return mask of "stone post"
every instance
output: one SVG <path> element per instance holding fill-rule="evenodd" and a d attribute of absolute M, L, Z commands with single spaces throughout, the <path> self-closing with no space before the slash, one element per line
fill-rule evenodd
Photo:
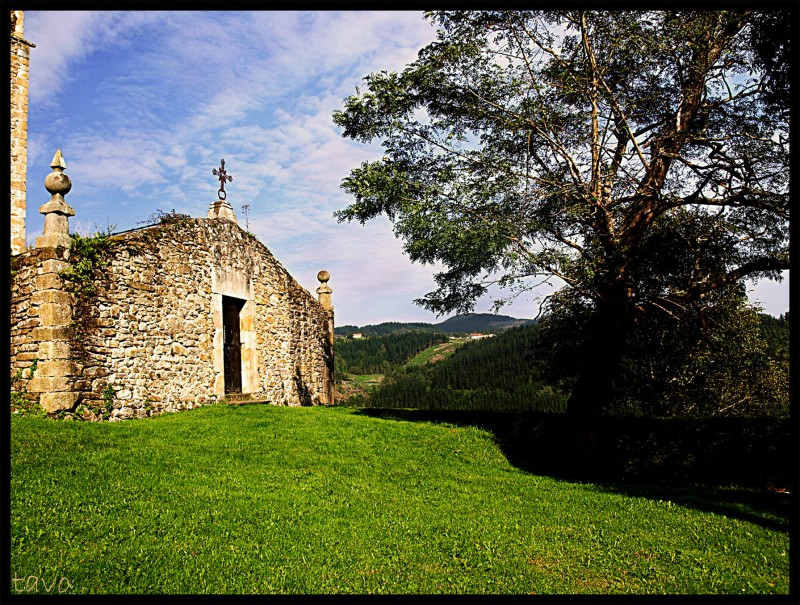
<path fill-rule="evenodd" d="M 53 171 L 45 178 L 45 186 L 52 198 L 39 209 L 45 216 L 44 234 L 35 240 L 41 262 L 38 270 L 31 302 L 39 307 L 39 326 L 32 331 L 32 338 L 39 342 L 37 371 L 28 384 L 28 393 L 40 393 L 39 402 L 46 412 L 72 409 L 80 396 L 74 391 L 75 369 L 71 357 L 70 334 L 71 329 L 73 296 L 65 290 L 59 273 L 69 266 L 67 253 L 60 257 L 57 248 L 69 249 L 68 216 L 74 216 L 74 210 L 64 201 L 64 196 L 72 186 L 69 177 L 62 173 L 66 166 L 59 149 L 51 164 Z"/>
<path fill-rule="evenodd" d="M 11 128 L 11 189 L 10 193 L 11 253 L 18 254 L 26 250 L 26 232 L 25 228 L 26 214 L 27 137 L 29 70 L 30 49 L 36 46 L 24 38 L 24 10 L 12 10 L 11 15 L 10 52 L 10 106 Z"/>
<path fill-rule="evenodd" d="M 321 283 L 316 291 L 318 295 L 318 300 L 321 306 L 327 315 L 326 321 L 327 333 L 327 342 L 329 353 L 325 370 L 323 389 L 324 404 L 334 405 L 334 392 L 333 388 L 334 382 L 334 313 L 331 301 L 331 296 L 332 290 L 327 283 L 331 277 L 327 270 L 323 270 L 318 273 L 317 278 Z"/>

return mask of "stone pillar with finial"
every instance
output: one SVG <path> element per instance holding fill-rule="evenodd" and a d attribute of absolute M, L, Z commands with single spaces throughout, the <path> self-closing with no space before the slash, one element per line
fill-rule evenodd
<path fill-rule="evenodd" d="M 333 388 L 334 382 L 334 311 L 331 302 L 332 289 L 327 285 L 331 275 L 327 270 L 323 270 L 318 273 L 317 278 L 320 282 L 320 286 L 316 290 L 320 305 L 327 314 L 326 324 L 327 330 L 327 343 L 329 353 L 327 357 L 323 383 L 323 403 L 330 405 L 334 405 L 334 392 Z"/>
<path fill-rule="evenodd" d="M 50 165 L 53 170 L 45 179 L 45 186 L 52 198 L 39 209 L 45 216 L 44 234 L 35 240 L 40 261 L 31 302 L 38 307 L 39 326 L 32 331 L 32 338 L 38 342 L 38 360 L 35 375 L 28 381 L 28 393 L 39 393 L 39 403 L 44 410 L 50 413 L 74 408 L 80 394 L 74 390 L 76 370 L 72 360 L 70 343 L 73 305 L 73 296 L 64 289 L 60 273 L 70 265 L 67 261 L 71 240 L 69 236 L 68 217 L 76 214 L 63 198 L 71 189 L 70 179 L 63 171 L 66 165 L 59 149 Z"/>
<path fill-rule="evenodd" d="M 318 273 L 317 278 L 322 284 L 315 290 L 318 295 L 318 300 L 322 307 L 327 310 L 332 310 L 331 297 L 332 289 L 327 284 L 330 278 L 330 274 L 327 270 L 323 270 Z"/>
<path fill-rule="evenodd" d="M 45 178 L 45 187 L 51 195 L 51 199 L 45 204 L 40 207 L 39 212 L 45 215 L 44 231 L 41 237 L 36 238 L 36 248 L 52 248 L 60 246 L 68 248 L 70 244 L 68 218 L 75 215 L 75 211 L 66 202 L 64 197 L 71 189 L 71 180 L 63 171 L 67 167 L 59 148 L 51 163 L 52 172 Z"/>

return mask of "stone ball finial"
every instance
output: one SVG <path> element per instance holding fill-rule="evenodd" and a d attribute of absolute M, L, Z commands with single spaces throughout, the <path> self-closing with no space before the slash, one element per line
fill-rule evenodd
<path fill-rule="evenodd" d="M 60 196 L 63 201 L 63 195 L 66 195 L 71 189 L 72 184 L 70 178 L 62 172 L 66 168 L 66 164 L 59 148 L 49 166 L 54 170 L 45 178 L 45 189 L 54 197 Z"/>
<path fill-rule="evenodd" d="M 326 270 L 322 270 L 316 275 L 321 284 L 316 291 L 318 295 L 318 300 L 323 308 L 330 310 L 331 308 L 331 297 L 332 289 L 326 284 L 330 278 L 330 273 Z"/>

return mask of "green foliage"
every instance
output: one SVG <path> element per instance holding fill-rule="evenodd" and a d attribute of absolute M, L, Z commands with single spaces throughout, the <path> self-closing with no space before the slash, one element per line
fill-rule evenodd
<path fill-rule="evenodd" d="M 788 413 L 789 383 L 788 365 L 782 365 L 769 354 L 769 345 L 759 329 L 759 315 L 748 304 L 744 292 L 735 288 L 708 295 L 702 305 L 675 308 L 674 311 L 642 315 L 629 334 L 613 385 L 612 396 L 605 408 L 605 413 L 669 417 L 702 417 L 722 415 L 755 416 L 782 416 Z M 540 324 L 540 356 L 548 361 L 541 365 L 542 380 L 565 391 L 571 390 L 584 365 L 595 362 L 588 354 L 584 341 L 590 311 L 550 314 Z"/>
<path fill-rule="evenodd" d="M 760 329 L 761 321 L 757 312 L 748 306 L 745 293 L 720 291 L 700 309 L 686 309 L 681 312 L 648 317 L 635 329 L 623 360 L 623 368 L 616 392 L 618 400 L 636 398 L 638 408 L 646 413 L 664 416 L 686 416 L 701 417 L 723 415 L 754 416 L 782 416 L 788 414 L 789 398 L 789 378 L 788 365 L 783 367 L 768 355 L 768 344 Z"/>
<path fill-rule="evenodd" d="M 769 353 L 769 341 L 762 336 L 759 326 L 773 326 L 773 343 L 788 342 L 788 319 L 770 321 L 747 306 L 742 293 L 730 292 L 708 301 L 697 316 L 697 309 L 688 309 L 682 314 L 646 315 L 632 332 L 606 413 L 652 417 L 763 416 L 781 417 L 788 413 L 789 381 L 788 360 L 782 362 Z M 378 388 L 369 389 L 368 395 L 347 401 L 347 405 L 375 408 L 410 408 L 440 410 L 534 411 L 561 412 L 583 364 L 591 362 L 584 357 L 582 316 L 549 315 L 536 325 L 505 330 L 493 338 L 469 342 L 434 365 L 407 364 L 405 368 L 392 368 Z"/>
<path fill-rule="evenodd" d="M 406 365 L 408 368 L 427 365 L 427 364 L 438 363 L 453 355 L 457 348 L 463 345 L 467 339 L 459 338 L 457 339 L 452 337 L 448 342 L 431 346 L 419 353 L 408 361 Z"/>
<path fill-rule="evenodd" d="M 114 226 L 109 226 L 107 232 L 96 232 L 93 236 L 84 237 L 76 233 L 70 234 L 71 242 L 69 260 L 69 267 L 59 272 L 67 291 L 73 293 L 75 297 L 75 303 L 73 309 L 73 318 L 71 326 L 72 335 L 73 357 L 80 358 L 85 355 L 86 336 L 90 331 L 89 324 L 90 302 L 96 294 L 96 283 L 98 270 L 108 265 L 112 248 L 118 244 L 111 236 Z"/>
<path fill-rule="evenodd" d="M 442 332 L 432 324 L 427 323 L 399 322 L 385 322 L 375 325 L 366 325 L 362 327 L 351 325 L 339 326 L 335 327 L 335 334 L 338 336 L 351 336 L 355 333 L 361 333 L 366 336 L 386 336 L 400 332 L 410 332 L 431 331 Z"/>
<path fill-rule="evenodd" d="M 556 274 L 590 301 L 600 302 L 620 271 L 644 257 L 643 241 L 665 213 L 677 210 L 705 223 L 703 233 L 728 236 L 723 262 L 709 272 L 703 270 L 672 281 L 664 292 L 627 276 L 632 298 L 649 304 L 649 297 L 711 289 L 736 266 L 740 273 L 770 273 L 786 267 L 788 183 L 777 166 L 787 167 L 788 148 L 771 138 L 776 130 L 786 131 L 785 117 L 762 111 L 761 89 L 747 72 L 757 70 L 746 42 L 748 16 L 734 12 L 591 12 L 456 11 L 431 13 L 440 34 L 402 73 L 375 72 L 365 78 L 366 90 L 346 99 L 344 109 L 333 114 L 345 136 L 362 141 L 381 140 L 385 157 L 353 169 L 342 185 L 357 201 L 339 213 L 339 219 L 365 221 L 386 213 L 412 259 L 424 263 L 440 261 L 448 268 L 437 276 L 438 289 L 419 302 L 437 312 L 471 308 L 473 300 L 486 293 L 488 276 L 501 273 L 507 286 L 537 274 Z M 701 260 L 714 253 L 700 245 L 691 250 Z M 717 182 L 737 182 L 726 188 L 711 184 L 711 173 Z M 723 150 L 715 141 L 731 141 Z"/>
<path fill-rule="evenodd" d="M 12 414 L 17 415 L 29 416 L 39 418 L 47 418 L 47 414 L 43 408 L 34 400 L 27 397 L 23 391 L 19 391 L 11 390 L 10 395 L 10 410 Z"/>
<path fill-rule="evenodd" d="M 755 53 L 755 58 L 764 71 L 764 94 L 766 99 L 771 106 L 783 111 L 788 111 L 791 97 L 790 95 L 791 67 L 793 55 L 792 42 L 792 25 L 796 20 L 796 15 L 788 11 L 759 11 L 751 26 L 750 43 Z"/>
<path fill-rule="evenodd" d="M 500 388 L 483 387 L 468 389 L 454 389 L 450 387 L 433 386 L 424 373 L 408 373 L 397 375 L 391 380 L 387 380 L 367 397 L 350 402 L 347 404 L 364 408 L 438 410 L 513 412 L 538 411 L 552 413 L 561 413 L 565 411 L 566 397 L 545 384 L 536 381 L 520 382 L 510 387 Z"/>
<path fill-rule="evenodd" d="M 46 413 L 36 400 L 26 395 L 27 391 L 26 385 L 28 380 L 34 377 L 38 364 L 38 358 L 33 358 L 28 370 L 26 379 L 22 368 L 17 368 L 11 377 L 10 404 L 10 413 L 17 414 L 42 418 L 48 417 Z M 20 385 L 16 384 L 24 380 L 27 381 Z"/>
<path fill-rule="evenodd" d="M 505 330 L 493 338 L 470 342 L 456 348 L 451 355 L 433 364 L 407 364 L 405 368 L 398 368 L 389 373 L 378 388 L 370 391 L 368 396 L 355 399 L 346 404 L 372 408 L 412 408 L 430 410 L 543 411 L 563 413 L 566 400 L 565 395 L 542 381 L 540 374 L 546 356 L 536 348 L 538 327 L 530 326 Z"/>
<path fill-rule="evenodd" d="M 789 415 L 789 374 L 768 357 L 765 344 L 758 331 L 758 319 L 755 312 L 743 310 L 740 317 L 726 317 L 710 331 L 710 335 L 701 342 L 690 359 L 686 360 L 673 379 L 669 389 L 665 390 L 661 404 L 674 414 L 711 415 Z"/>
<path fill-rule="evenodd" d="M 566 286 L 549 300 L 550 312 L 581 316 L 583 357 L 595 361 L 581 364 L 569 399 L 573 412 L 586 417 L 609 405 L 626 348 L 639 317 L 702 307 L 719 291 L 741 283 L 747 277 L 774 279 L 788 267 L 789 183 L 788 113 L 767 110 L 767 88 L 780 93 L 780 61 L 768 62 L 750 33 L 764 31 L 765 13 L 730 11 L 442 11 L 428 14 L 438 27 L 438 36 L 401 73 L 372 73 L 333 117 L 347 138 L 383 145 L 383 158 L 354 167 L 341 185 L 356 200 L 338 213 L 339 220 L 364 222 L 386 214 L 413 262 L 442 264 L 445 269 L 436 275 L 437 289 L 415 302 L 437 313 L 470 311 L 493 283 L 508 289 L 511 298 L 554 275 Z M 779 36 L 770 47 L 781 58 L 788 49 L 788 41 Z M 770 86 L 762 86 L 763 67 Z"/>
<path fill-rule="evenodd" d="M 109 415 L 111 413 L 116 395 L 116 391 L 114 389 L 111 384 L 108 384 L 104 390 L 102 394 L 105 408 L 104 416 Z"/>
<path fill-rule="evenodd" d="M 469 342 L 455 351 L 451 358 L 431 368 L 433 386 L 459 389 L 488 388 L 512 389 L 517 385 L 540 377 L 544 359 L 537 347 L 538 329 L 535 326 L 509 329 L 492 338 Z"/>
<path fill-rule="evenodd" d="M 788 365 L 790 358 L 790 330 L 789 311 L 777 318 L 767 314 L 760 313 L 759 316 L 761 332 L 766 342 L 767 352 L 770 358 L 784 365 L 788 371 Z"/>
<path fill-rule="evenodd" d="M 158 208 L 152 215 L 143 221 L 136 222 L 139 225 L 149 226 L 158 225 L 176 225 L 185 224 L 191 220 L 191 215 L 180 213 L 173 209 L 171 211 L 165 212 Z"/>
<path fill-rule="evenodd" d="M 519 319 L 508 316 L 491 313 L 470 313 L 452 317 L 436 325 L 445 333 L 466 335 L 474 332 L 483 333 L 497 333 L 507 329 L 533 323 L 532 320 Z"/>
<path fill-rule="evenodd" d="M 557 594 L 789 594 L 790 584 L 789 512 L 758 507 L 751 492 L 700 488 L 663 490 L 566 481 L 523 471 L 509 464 L 491 434 L 473 427 L 375 418 L 344 409 L 264 406 L 211 406 L 189 412 L 129 423 L 49 423 L 27 418 L 12 417 L 10 452 L 10 579 L 29 575 L 67 577 L 76 594 Z"/>
<path fill-rule="evenodd" d="M 70 262 L 69 266 L 58 274 L 65 282 L 67 289 L 75 294 L 81 300 L 93 296 L 96 290 L 95 285 L 95 270 L 108 264 L 108 253 L 115 243 L 110 237 L 111 226 L 106 234 L 98 232 L 89 237 L 83 237 L 76 233 L 71 233 Z"/>

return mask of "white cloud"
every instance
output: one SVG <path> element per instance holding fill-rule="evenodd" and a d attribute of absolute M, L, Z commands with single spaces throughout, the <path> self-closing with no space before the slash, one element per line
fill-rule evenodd
<path fill-rule="evenodd" d="M 88 11 L 26 11 L 25 36 L 37 46 L 31 50 L 28 194 L 28 241 L 41 234 L 42 218 L 36 211 L 50 197 L 42 186 L 55 150 L 62 148 L 74 187 L 66 200 L 77 210 L 71 226 L 84 230 L 116 224 L 118 229 L 132 228 L 160 208 L 204 217 L 219 187 L 211 172 L 223 157 L 234 180 L 225 188 L 242 227 L 246 223 L 240 205 L 249 204 L 250 228 L 309 291 L 317 289 L 316 271 L 330 269 L 338 323 L 372 323 L 391 320 L 435 321 L 434 316 L 410 303 L 436 287 L 432 276 L 439 268 L 411 264 L 385 218 L 362 225 L 337 223 L 331 214 L 352 202 L 340 188 L 340 180 L 363 161 L 380 158 L 381 149 L 342 138 L 331 117 L 367 74 L 381 70 L 401 70 L 436 33 L 420 12 L 361 11 L 325 12 L 225 11 L 214 12 Z M 504 310 L 510 314 L 533 316 L 538 305 L 529 299 Z M 477 310 L 488 310 L 490 301 L 484 301 Z"/>
<path fill-rule="evenodd" d="M 106 49 L 111 45 L 122 43 L 126 37 L 160 19 L 160 14 L 152 12 L 70 11 L 27 11 L 25 18 L 25 36 L 37 46 L 31 51 L 30 100 L 52 108 L 56 103 L 56 97 L 70 84 L 72 67 L 92 53 Z"/>

